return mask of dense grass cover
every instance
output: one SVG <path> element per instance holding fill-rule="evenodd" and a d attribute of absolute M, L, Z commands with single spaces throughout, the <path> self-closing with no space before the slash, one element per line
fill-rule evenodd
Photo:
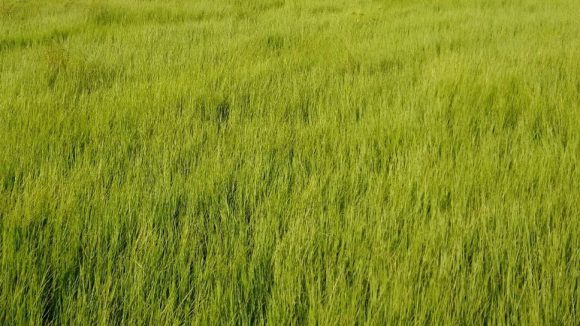
<path fill-rule="evenodd" d="M 2 0 L 0 12 L 0 324 L 176 324 L 375 324 L 394 323 L 505 324 L 579 324 L 580 264 L 580 0 L 387 0 L 333 1 L 329 0 L 79 1 Z"/>

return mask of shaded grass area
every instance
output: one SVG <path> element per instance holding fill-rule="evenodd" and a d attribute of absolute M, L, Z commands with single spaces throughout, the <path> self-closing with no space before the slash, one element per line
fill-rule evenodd
<path fill-rule="evenodd" d="M 580 85 L 580 7 L 575 1 L 357 1 L 203 1 L 195 3 L 121 0 L 101 2 L 53 0 L 3 3 L 0 9 L 0 323 L 106 324 L 117 323 L 290 324 L 476 323 L 577 324 L 580 274 L 579 217 Z"/>

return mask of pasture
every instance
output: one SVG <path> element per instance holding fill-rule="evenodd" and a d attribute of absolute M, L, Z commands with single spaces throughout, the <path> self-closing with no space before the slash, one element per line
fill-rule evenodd
<path fill-rule="evenodd" d="M 480 324 L 579 325 L 580 288 L 580 0 L 335 0 L 149 0 L 0 0 L 0 325 L 46 324 L 182 324 L 227 325 Z"/>

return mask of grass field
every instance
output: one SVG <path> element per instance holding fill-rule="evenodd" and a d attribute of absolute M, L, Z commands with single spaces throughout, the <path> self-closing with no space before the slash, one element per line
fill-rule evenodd
<path fill-rule="evenodd" d="M 0 325 L 49 324 L 321 324 L 481 324 L 576 325 L 580 324 L 580 0 L 376 0 L 342 1 L 320 0 L 80 1 L 0 0 Z"/>

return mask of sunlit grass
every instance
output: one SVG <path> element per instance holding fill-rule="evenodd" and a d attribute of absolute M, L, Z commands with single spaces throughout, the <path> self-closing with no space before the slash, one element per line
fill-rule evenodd
<path fill-rule="evenodd" d="M 0 324 L 179 324 L 426 324 L 578 324 L 580 265 L 580 22 L 580 1 L 482 1 L 308 1 L 304 0 L 138 1 L 33 1 L 1 1 L 0 5 Z"/>

